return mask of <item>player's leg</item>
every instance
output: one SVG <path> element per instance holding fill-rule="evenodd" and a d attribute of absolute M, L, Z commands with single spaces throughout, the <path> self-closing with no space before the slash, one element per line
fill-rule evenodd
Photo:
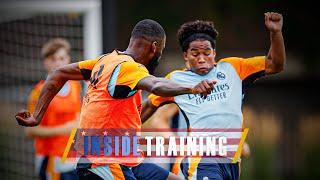
<path fill-rule="evenodd" d="M 93 172 L 90 171 L 90 170 L 83 168 L 85 169 L 77 169 L 77 173 L 79 180 L 103 180 L 103 178 Z"/>
<path fill-rule="evenodd" d="M 57 179 L 64 180 L 78 180 L 78 177 L 73 167 L 73 165 L 69 165 L 66 169 L 67 164 L 62 167 L 61 166 L 61 158 L 56 157 L 52 156 L 44 156 L 36 155 L 36 159 L 35 163 L 36 167 L 36 172 L 39 176 L 41 180 Z"/>
<path fill-rule="evenodd" d="M 234 180 L 238 180 L 239 178 L 239 164 L 237 163 L 200 163 L 197 168 L 196 175 L 198 180 L 199 179 L 209 179 Z"/>
<path fill-rule="evenodd" d="M 93 168 L 90 167 L 90 165 L 84 166 L 86 165 L 79 165 L 79 163 L 77 169 L 77 173 L 78 175 L 80 180 L 95 179 L 93 180 L 110 179 L 121 179 L 132 180 L 136 180 L 136 179 L 132 171 L 129 167 L 117 164 L 109 164 L 104 166 L 100 166 Z"/>
<path fill-rule="evenodd" d="M 238 180 L 240 175 L 240 170 L 239 172 L 240 168 L 239 163 L 229 163 L 227 164 L 219 164 L 221 165 L 221 169 L 225 170 L 224 171 L 225 176 L 227 179 L 234 180 Z"/>
<path fill-rule="evenodd" d="M 75 167 L 74 163 L 66 162 L 62 163 L 61 158 L 62 157 L 55 157 L 55 161 L 54 166 L 55 171 L 60 173 L 60 180 L 77 180 L 79 179 L 77 173 L 75 169 Z"/>
<path fill-rule="evenodd" d="M 75 170 L 67 172 L 65 172 L 60 174 L 60 180 L 79 180 L 78 176 Z"/>
<path fill-rule="evenodd" d="M 182 179 L 182 178 L 178 176 L 159 166 L 155 164 L 151 163 L 142 163 L 137 166 L 133 167 L 132 166 L 132 171 L 137 179 L 155 179 L 164 180 L 168 179 L 171 180 L 175 180 Z"/>
<path fill-rule="evenodd" d="M 57 171 L 56 168 L 55 156 L 48 156 L 46 171 L 46 175 L 47 179 L 52 180 L 59 180 L 61 176 L 61 172 Z"/>
<path fill-rule="evenodd" d="M 46 180 L 47 178 L 46 179 L 47 174 L 46 176 L 46 171 L 48 163 L 48 158 L 49 158 L 48 156 L 44 156 L 36 155 L 35 158 L 35 169 L 36 173 L 39 177 L 42 180 Z"/>
<path fill-rule="evenodd" d="M 171 165 L 171 172 L 179 176 L 183 176 L 180 168 L 181 161 L 185 158 L 183 157 L 177 157 Z"/>
<path fill-rule="evenodd" d="M 209 159 L 197 158 L 184 158 L 181 162 L 180 168 L 186 180 L 187 179 L 191 179 L 198 180 L 196 179 L 205 180 L 211 179 L 216 180 L 222 180 L 226 179 L 225 173 L 224 175 L 225 170 L 223 170 L 219 164 L 214 161 L 210 162 L 210 160 Z"/>
<path fill-rule="evenodd" d="M 226 179 L 224 175 L 223 171 L 219 165 L 220 164 L 214 163 L 199 163 L 197 167 L 194 176 L 197 178 L 195 179 L 207 180 L 211 179 L 216 180 L 224 180 Z"/>

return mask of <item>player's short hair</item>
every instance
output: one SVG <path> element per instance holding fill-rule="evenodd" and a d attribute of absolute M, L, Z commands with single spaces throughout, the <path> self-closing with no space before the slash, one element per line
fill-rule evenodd
<path fill-rule="evenodd" d="M 145 19 L 143 20 L 138 22 L 133 29 L 131 34 L 131 38 L 143 38 L 149 41 L 160 41 L 164 39 L 166 37 L 165 32 L 162 26 L 157 22 L 153 20 L 149 19 Z"/>
<path fill-rule="evenodd" d="M 189 44 L 193 41 L 198 39 L 209 40 L 212 46 L 214 50 L 216 46 L 216 37 L 218 36 L 218 32 L 217 31 L 214 27 L 214 25 L 212 21 L 208 21 L 196 20 L 197 21 L 193 21 L 182 24 L 177 33 L 179 44 L 183 52 L 186 52 L 189 47 Z"/>
<path fill-rule="evenodd" d="M 41 54 L 42 58 L 46 58 L 52 55 L 57 51 L 62 48 L 64 48 L 67 52 L 69 55 L 71 48 L 70 44 L 66 39 L 60 38 L 55 38 L 50 40 L 44 44 L 41 50 Z"/>

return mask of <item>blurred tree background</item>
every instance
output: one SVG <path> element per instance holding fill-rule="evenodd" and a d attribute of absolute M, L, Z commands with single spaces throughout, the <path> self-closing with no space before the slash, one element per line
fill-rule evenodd
<path fill-rule="evenodd" d="M 245 126 L 250 128 L 247 140 L 251 148 L 251 157 L 242 159 L 241 168 L 242 179 L 249 180 L 259 179 L 263 180 L 304 179 L 320 179 L 320 132 L 320 99 L 319 94 L 320 88 L 316 85 L 320 80 L 320 58 L 318 53 L 319 35 L 317 25 L 318 21 L 316 15 L 318 7 L 306 1 L 270 0 L 199 0 L 195 1 L 185 0 L 163 0 L 159 1 L 141 0 L 77 0 L 56 0 L 53 5 L 51 0 L 33 0 L 7 1 L 21 8 L 22 2 L 33 2 L 45 4 L 43 11 L 34 8 L 29 14 L 10 21 L 4 21 L 2 15 L 13 15 L 18 14 L 19 10 L 15 9 L 0 14 L 0 91 L 0 123 L 0 160 L 4 163 L 0 164 L 0 176 L 4 179 L 37 179 L 34 171 L 34 154 L 31 140 L 27 138 L 23 132 L 23 128 L 17 125 L 13 117 L 18 110 L 24 107 L 30 89 L 40 78 L 44 78 L 40 54 L 41 45 L 52 37 L 65 37 L 72 43 L 72 56 L 74 61 L 86 58 L 84 53 L 90 45 L 86 44 L 89 36 L 83 32 L 92 27 L 83 11 L 76 11 L 72 9 L 63 12 L 58 7 L 56 11 L 46 12 L 47 7 L 66 3 L 78 8 L 79 2 L 96 2 L 101 5 L 103 40 L 103 53 L 108 53 L 114 49 L 125 50 L 129 41 L 131 30 L 138 21 L 148 18 L 158 21 L 165 29 L 167 36 L 167 41 L 160 65 L 156 71 L 156 76 L 163 76 L 175 69 L 180 69 L 185 66 L 176 36 L 177 31 L 183 23 L 197 19 L 213 21 L 219 33 L 217 41 L 217 55 L 216 60 L 229 56 L 248 57 L 267 54 L 270 44 L 269 34 L 264 25 L 264 13 L 269 11 L 282 13 L 284 20 L 283 34 L 285 41 L 287 56 L 286 70 L 279 74 L 261 79 L 246 93 L 243 109 Z M 0 8 L 5 9 L 1 3 Z"/>

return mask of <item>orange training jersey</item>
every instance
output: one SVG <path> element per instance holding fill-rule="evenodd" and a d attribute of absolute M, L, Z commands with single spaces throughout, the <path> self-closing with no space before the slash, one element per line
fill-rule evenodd
<path fill-rule="evenodd" d="M 110 54 L 103 56 L 98 60 L 83 61 L 79 63 L 79 67 L 85 78 L 92 69 L 88 90 L 83 102 L 82 110 L 80 120 L 80 128 L 87 129 L 121 128 L 128 128 L 140 130 L 141 122 L 140 116 L 141 108 L 141 91 L 134 89 L 138 82 L 149 75 L 148 70 L 142 65 L 134 61 L 130 56 L 122 54 L 115 50 Z"/>
<path fill-rule="evenodd" d="M 136 90 L 135 88 L 138 82 L 149 75 L 148 70 L 142 65 L 134 61 L 130 56 L 122 54 L 115 50 L 111 53 L 103 56 L 96 60 L 83 61 L 79 63 L 79 67 L 85 78 L 87 78 L 91 68 L 92 69 L 89 86 L 81 108 L 80 123 L 80 129 L 127 129 L 140 131 L 141 127 L 141 121 L 140 116 L 142 104 L 141 94 L 141 90 Z M 132 166 L 139 164 L 142 158 L 133 159 L 130 163 L 126 159 L 120 158 L 116 158 L 111 162 Z M 94 163 L 93 167 L 103 165 L 105 165 L 100 163 Z"/>
<path fill-rule="evenodd" d="M 53 99 L 49 105 L 47 110 L 39 126 L 46 127 L 52 127 L 66 123 L 66 122 L 76 120 L 78 114 L 80 109 L 80 97 L 81 87 L 79 82 L 73 81 L 68 81 L 59 92 Z M 36 154 L 41 155 L 46 155 L 59 156 L 61 157 L 64 151 L 66 145 L 68 141 L 69 135 L 57 135 L 59 136 L 47 137 L 35 137 L 35 148 Z M 44 81 L 40 81 L 32 90 L 29 96 L 28 106 L 28 110 L 33 113 L 40 94 L 40 92 L 44 84 Z"/>

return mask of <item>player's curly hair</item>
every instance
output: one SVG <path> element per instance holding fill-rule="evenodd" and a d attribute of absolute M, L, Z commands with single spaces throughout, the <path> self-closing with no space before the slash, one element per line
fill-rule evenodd
<path fill-rule="evenodd" d="M 186 52 L 189 47 L 189 44 L 193 41 L 198 39 L 202 39 L 210 41 L 211 44 L 214 49 L 216 45 L 216 37 L 218 36 L 218 32 L 217 31 L 214 27 L 214 25 L 212 21 L 208 21 L 196 20 L 197 21 L 193 21 L 182 24 L 177 33 L 179 44 L 183 52 Z"/>

